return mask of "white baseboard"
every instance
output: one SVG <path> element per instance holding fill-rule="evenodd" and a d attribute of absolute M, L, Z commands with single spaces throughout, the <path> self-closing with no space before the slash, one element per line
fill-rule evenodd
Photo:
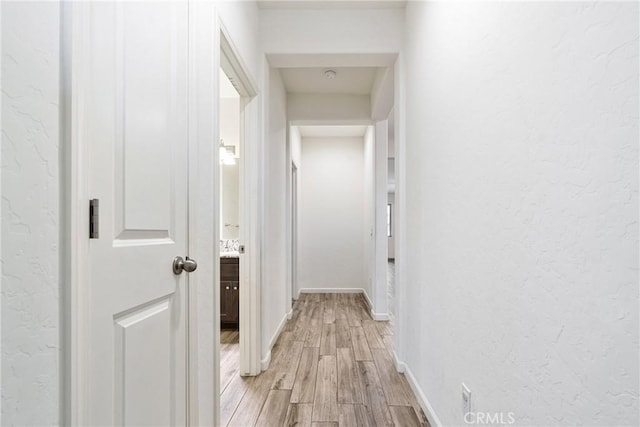
<path fill-rule="evenodd" d="M 389 319 L 389 315 L 386 313 L 375 313 L 372 309 L 370 313 L 371 315 L 373 320 L 380 321 L 388 321 Z"/>
<path fill-rule="evenodd" d="M 396 352 L 394 350 L 393 353 L 393 357 L 396 368 L 396 370 L 400 373 L 404 373 L 406 368 L 406 366 L 398 357 Z"/>
<path fill-rule="evenodd" d="M 282 319 L 277 329 L 273 335 L 269 343 L 267 354 L 263 358 L 261 361 L 261 370 L 264 371 L 268 369 L 270 363 L 271 357 L 271 350 L 277 341 L 285 325 L 287 320 L 291 318 L 292 312 L 291 310 L 290 312 L 285 314 Z"/>
<path fill-rule="evenodd" d="M 374 312 L 372 302 L 366 291 L 364 289 L 360 289 L 361 293 L 363 294 L 373 320 L 380 321 L 388 321 L 389 317 L 388 313 L 378 313 Z"/>
<path fill-rule="evenodd" d="M 403 372 L 410 386 L 417 398 L 418 402 L 423 410 L 429 422 L 432 427 L 441 427 L 442 425 L 435 411 L 417 382 L 417 381 L 409 367 L 403 362 L 399 360 L 394 351 L 394 356 L 399 372 Z"/>
<path fill-rule="evenodd" d="M 292 309 L 287 313 L 286 317 L 287 315 L 287 320 L 291 320 L 292 319 L 293 309 Z"/>
<path fill-rule="evenodd" d="M 373 306 L 373 304 L 367 292 L 363 289 L 360 290 L 364 297 L 366 303 L 367 303 L 369 310 L 372 310 Z"/>
<path fill-rule="evenodd" d="M 267 354 L 261 361 L 261 369 L 262 371 L 266 371 L 268 368 L 270 364 L 271 358 L 271 351 L 270 349 L 267 353 Z"/>
<path fill-rule="evenodd" d="M 301 288 L 297 294 L 308 293 L 364 293 L 364 290 L 361 288 Z"/>

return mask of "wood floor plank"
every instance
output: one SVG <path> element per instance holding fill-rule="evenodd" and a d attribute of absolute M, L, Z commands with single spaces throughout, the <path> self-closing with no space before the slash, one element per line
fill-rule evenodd
<path fill-rule="evenodd" d="M 336 333 L 336 347 L 339 348 L 352 347 L 350 329 L 347 319 L 336 319 L 335 325 Z"/>
<path fill-rule="evenodd" d="M 313 403 L 316 385 L 316 379 L 319 356 L 319 348 L 313 347 L 303 348 L 295 380 L 292 391 L 291 400 L 292 403 Z"/>
<path fill-rule="evenodd" d="M 336 327 L 334 323 L 327 324 L 326 323 L 322 325 L 322 331 L 320 343 L 320 355 L 336 355 Z"/>
<path fill-rule="evenodd" d="M 293 340 L 304 341 L 308 332 L 308 325 L 310 324 L 312 312 L 314 306 L 309 301 L 305 300 L 302 304 L 303 306 L 302 310 L 293 328 L 292 337 Z"/>
<path fill-rule="evenodd" d="M 255 377 L 241 377 L 240 375 L 233 377 L 224 391 L 221 395 L 220 400 L 220 422 L 222 426 L 226 426 L 234 414 L 236 410 Z"/>
<path fill-rule="evenodd" d="M 326 298 L 324 304 L 323 323 L 334 323 L 336 319 L 336 298 Z M 325 294 L 330 296 L 336 294 Z"/>
<path fill-rule="evenodd" d="M 362 320 L 362 326 L 369 345 L 370 349 L 376 348 L 381 349 L 385 348 L 384 342 L 378 332 L 378 329 L 376 325 L 377 322 L 372 320 Z"/>
<path fill-rule="evenodd" d="M 361 321 L 364 320 L 372 320 L 371 314 L 370 313 L 370 309 L 367 303 L 363 301 L 362 299 L 360 303 L 356 305 L 356 312 L 359 317 Z"/>
<path fill-rule="evenodd" d="M 308 327 L 310 319 L 305 316 L 300 316 L 293 327 L 292 335 L 294 340 L 299 341 L 305 341 L 308 331 Z"/>
<path fill-rule="evenodd" d="M 319 293 L 308 293 L 307 296 L 308 301 L 315 303 L 318 303 L 322 301 L 323 299 L 323 294 Z"/>
<path fill-rule="evenodd" d="M 222 394 L 234 378 L 239 375 L 239 335 L 237 330 L 222 330 L 220 336 L 221 347 L 220 350 L 220 388 Z"/>
<path fill-rule="evenodd" d="M 271 390 L 268 395 L 255 426 L 263 427 L 280 426 L 284 424 L 289 404 L 291 390 Z"/>
<path fill-rule="evenodd" d="M 379 334 L 384 338 L 384 336 L 393 335 L 393 333 L 389 321 L 377 321 L 376 324 L 377 329 Z"/>
<path fill-rule="evenodd" d="M 299 341 L 288 341 L 286 350 L 276 361 L 276 365 L 274 366 L 275 374 L 274 381 L 272 387 L 274 389 L 286 389 L 291 390 L 293 387 L 299 362 L 303 348 L 303 342 Z"/>
<path fill-rule="evenodd" d="M 346 316 L 350 326 L 353 327 L 358 327 L 362 326 L 361 321 L 361 319 L 358 311 L 355 305 L 354 304 L 350 304 L 345 307 L 346 312 Z"/>
<path fill-rule="evenodd" d="M 320 347 L 320 344 L 322 332 L 322 328 L 323 324 L 317 319 L 311 319 L 310 323 L 307 327 L 307 334 L 304 346 L 307 347 Z"/>
<path fill-rule="evenodd" d="M 337 422 L 339 418 L 337 404 L 337 371 L 336 356 L 330 356 L 320 356 L 318 364 L 318 368 L 313 410 L 313 421 L 332 421 Z"/>
<path fill-rule="evenodd" d="M 345 301 L 343 299 L 339 299 L 336 305 L 335 312 L 335 317 L 336 321 L 339 320 L 347 320 L 346 305 Z"/>
<path fill-rule="evenodd" d="M 363 402 L 361 383 L 359 379 L 358 368 L 354 357 L 353 350 L 350 348 L 337 348 L 337 355 L 338 389 L 338 403 L 347 404 L 362 404 Z"/>
<path fill-rule="evenodd" d="M 364 404 L 372 414 L 377 426 L 389 426 L 393 425 L 381 382 L 376 369 L 375 363 L 371 361 L 358 361 L 359 371 L 362 383 Z"/>
<path fill-rule="evenodd" d="M 373 360 L 372 354 L 367 341 L 366 338 L 363 327 L 352 327 L 350 330 L 351 334 L 351 338 L 354 351 L 355 359 L 358 361 L 369 360 Z"/>
<path fill-rule="evenodd" d="M 253 426 L 257 420 L 263 405 L 270 391 L 274 376 L 272 370 L 268 370 L 253 378 L 232 417 L 228 424 L 230 426 L 237 427 Z"/>
<path fill-rule="evenodd" d="M 220 366 L 220 392 L 223 393 L 235 377 L 239 376 L 239 365 L 237 365 L 238 359 L 228 359 L 225 361 L 221 361 Z"/>
<path fill-rule="evenodd" d="M 389 406 L 389 409 L 393 423 L 396 427 L 421 427 L 421 424 L 413 408 L 409 406 Z"/>
<path fill-rule="evenodd" d="M 394 349 L 394 337 L 390 335 L 387 335 L 383 336 L 383 341 L 385 345 L 386 348 L 391 355 L 393 355 Z"/>
<path fill-rule="evenodd" d="M 372 414 L 368 411 L 364 405 L 339 404 L 339 425 L 343 426 L 372 427 L 376 427 L 376 424 L 372 417 Z"/>
<path fill-rule="evenodd" d="M 392 359 L 389 353 L 386 349 L 371 349 L 380 380 L 384 385 L 383 389 L 385 394 L 388 405 L 411 406 L 411 399 L 402 381 L 401 375 L 397 372 Z"/>
<path fill-rule="evenodd" d="M 339 426 L 338 422 L 312 422 L 312 427 L 337 427 Z"/>
<path fill-rule="evenodd" d="M 294 403 L 290 403 L 288 409 L 287 414 L 285 419 L 284 426 L 291 427 L 291 426 L 302 427 L 311 427 L 312 421 L 313 404 L 309 403 L 308 404 Z"/>
<path fill-rule="evenodd" d="M 402 384 L 406 391 L 410 399 L 411 405 L 416 413 L 420 423 L 423 426 L 431 426 L 419 403 L 418 402 L 416 397 L 405 375 L 404 374 L 400 374 Z"/>

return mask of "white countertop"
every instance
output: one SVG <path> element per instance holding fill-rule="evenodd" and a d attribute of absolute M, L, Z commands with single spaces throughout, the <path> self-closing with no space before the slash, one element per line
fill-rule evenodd
<path fill-rule="evenodd" d="M 221 252 L 220 255 L 221 258 L 239 258 L 239 251 L 230 251 L 226 252 Z"/>

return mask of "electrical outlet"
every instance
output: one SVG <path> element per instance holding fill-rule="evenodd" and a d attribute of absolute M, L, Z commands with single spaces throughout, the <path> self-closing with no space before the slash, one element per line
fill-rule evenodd
<path fill-rule="evenodd" d="M 467 386 L 463 383 L 462 384 L 462 412 L 464 417 L 466 414 L 471 412 L 471 392 Z"/>

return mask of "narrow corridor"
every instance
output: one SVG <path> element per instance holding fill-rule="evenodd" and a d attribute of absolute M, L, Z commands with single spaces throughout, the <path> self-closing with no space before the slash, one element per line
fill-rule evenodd
<path fill-rule="evenodd" d="M 238 426 L 279 426 L 283 425 L 318 426 L 429 426 L 404 375 L 397 373 L 392 358 L 393 333 L 386 322 L 373 321 L 361 294 L 302 294 L 295 304 L 292 319 L 288 321 L 272 351 L 272 359 L 269 369 L 256 377 L 225 376 L 221 388 L 221 425 Z M 227 341 L 222 347 L 222 360 L 227 360 L 234 350 Z M 223 363 L 220 370 L 227 372 Z"/>

